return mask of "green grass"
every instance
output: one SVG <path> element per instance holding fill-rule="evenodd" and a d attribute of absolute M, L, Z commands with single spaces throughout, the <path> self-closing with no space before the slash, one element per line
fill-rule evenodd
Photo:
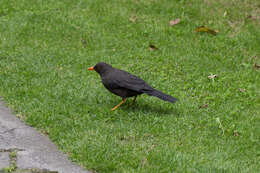
<path fill-rule="evenodd" d="M 107 173 L 112 172 L 132 173 L 183 172 L 260 172 L 260 70 L 253 67 L 255 62 L 260 63 L 260 4 L 258 0 L 215 1 L 207 0 L 131 0 L 112 0 L 108 1 L 98 0 L 68 0 L 64 1 L 46 0 L 0 0 L 0 95 L 7 104 L 16 114 L 30 125 L 39 129 L 53 140 L 63 152 L 68 153 L 70 159 L 90 170 Z M 116 67 L 133 73 L 141 77 L 154 87 L 179 99 L 178 103 L 172 104 L 144 95 L 138 97 L 136 105 L 130 106 L 130 101 L 114 112 L 109 110 L 122 100 L 105 90 L 97 73 L 87 71 L 88 67 L 104 60 Z M 214 36 L 204 33 L 195 33 L 193 29 L 202 25 L 219 30 L 218 36 Z M 181 22 L 173 27 L 169 27 L 169 20 L 180 18 Z M 153 44 L 160 49 L 156 51 L 149 50 L 149 44 Z M 212 74 L 219 75 L 214 79 L 207 79 Z M 130 21 L 130 17 L 136 17 L 135 24 Z M 205 104 L 209 105 L 205 108 L 198 108 Z M 241 87 L 246 92 L 239 92 Z"/>

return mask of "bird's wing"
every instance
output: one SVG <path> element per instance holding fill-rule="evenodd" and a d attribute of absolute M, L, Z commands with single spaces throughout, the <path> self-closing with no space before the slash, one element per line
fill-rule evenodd
<path fill-rule="evenodd" d="M 145 90 L 150 90 L 154 89 L 150 86 L 143 80 L 136 76 L 124 71 L 120 70 L 116 70 L 113 76 L 114 76 L 112 80 L 113 80 L 113 83 L 115 83 L 120 87 L 129 89 L 135 91 L 139 92 L 143 92 Z"/>

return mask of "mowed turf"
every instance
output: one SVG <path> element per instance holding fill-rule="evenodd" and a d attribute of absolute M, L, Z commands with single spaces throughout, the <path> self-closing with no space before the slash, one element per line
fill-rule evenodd
<path fill-rule="evenodd" d="M 63 152 L 67 153 L 71 160 L 90 170 L 107 173 L 114 172 L 130 173 L 185 172 L 260 172 L 260 69 L 253 66 L 260 64 L 260 2 L 256 0 L 216 1 L 206 0 L 113 0 L 109 1 L 99 0 L 68 0 L 64 1 L 48 0 L 0 0 L 0 95 L 6 103 L 19 117 L 49 136 Z M 130 106 L 131 99 L 112 113 L 110 109 L 120 102 L 121 98 L 109 93 L 103 86 L 97 73 L 87 71 L 87 68 L 101 61 L 106 62 L 140 77 L 155 88 L 180 99 L 175 105 L 144 95 L 138 97 L 135 105 Z M 202 25 L 220 32 L 216 36 L 206 33 L 194 33 L 195 28 Z M 180 23 L 170 28 L 169 21 L 180 18 Z M 156 46 L 159 50 L 149 50 L 149 44 Z M 217 78 L 209 79 L 209 75 L 217 75 Z"/>

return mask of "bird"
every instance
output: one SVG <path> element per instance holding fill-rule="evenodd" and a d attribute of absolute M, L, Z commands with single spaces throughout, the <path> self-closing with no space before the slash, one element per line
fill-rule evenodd
<path fill-rule="evenodd" d="M 178 100 L 177 99 L 160 91 L 155 89 L 148 84 L 142 79 L 134 75 L 122 70 L 115 68 L 114 69 L 111 65 L 104 62 L 100 62 L 93 66 L 88 68 L 88 70 L 92 71 L 93 70 L 97 72 L 100 76 L 103 84 L 105 88 L 114 94 L 121 97 L 122 101 L 117 105 L 110 110 L 112 111 L 116 110 L 119 106 L 126 102 L 127 98 L 132 97 L 134 97 L 132 104 L 135 103 L 137 96 L 145 93 L 146 94 L 150 96 L 154 96 L 159 98 L 159 99 L 173 103 L 174 103 Z"/>

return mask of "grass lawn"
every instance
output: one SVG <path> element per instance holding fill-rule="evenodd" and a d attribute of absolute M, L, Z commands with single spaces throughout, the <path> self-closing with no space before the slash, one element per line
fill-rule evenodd
<path fill-rule="evenodd" d="M 63 152 L 67 153 L 71 160 L 90 170 L 102 173 L 114 173 L 201 172 L 242 172 L 255 173 L 260 171 L 260 68 L 254 67 L 254 63 L 260 66 L 260 2 L 256 0 L 138 0 L 68 0 L 64 1 L 50 0 L 0 0 L 0 95 L 6 103 L 19 117 L 49 136 Z M 101 61 L 106 62 L 137 75 L 156 88 L 179 99 L 175 105 L 146 95 L 139 96 L 135 105 L 130 106 L 131 100 L 112 113 L 110 109 L 121 101 L 121 98 L 109 93 L 103 86 L 97 73 L 88 71 L 87 68 Z M 206 33 L 195 33 L 195 28 L 202 25 L 219 31 L 216 36 Z M 171 27 L 168 21 L 180 18 L 180 23 Z M 159 50 L 149 50 L 149 44 L 155 45 Z M 209 79 L 209 75 L 217 75 L 217 78 Z"/>

